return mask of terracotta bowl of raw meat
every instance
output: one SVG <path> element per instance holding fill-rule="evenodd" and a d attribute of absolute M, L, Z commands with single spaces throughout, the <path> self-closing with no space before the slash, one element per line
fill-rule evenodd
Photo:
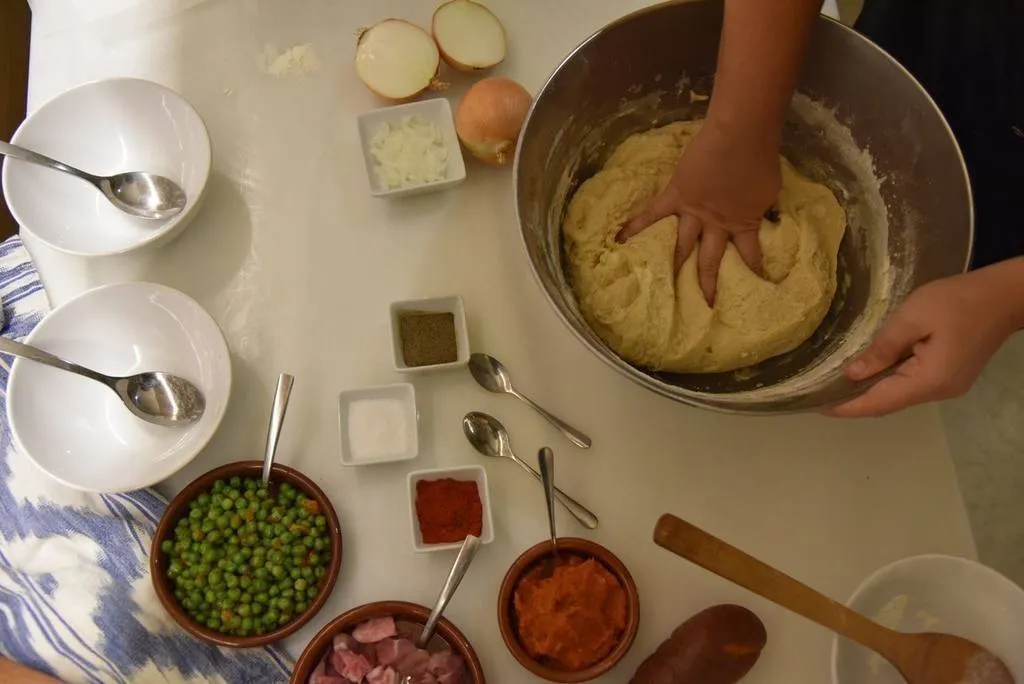
<path fill-rule="evenodd" d="M 423 668 L 415 662 L 422 661 L 413 644 L 430 614 L 430 609 L 417 604 L 398 601 L 383 601 L 366 604 L 349 610 L 326 625 L 311 641 L 300 656 L 291 679 L 291 684 L 347 684 L 352 681 L 372 684 L 402 680 L 382 673 L 385 668 L 398 668 L 403 663 L 414 663 L 411 669 L 421 673 Z M 442 616 L 428 650 L 434 656 L 427 666 L 434 678 L 414 676 L 412 681 L 443 682 L 447 684 L 484 684 L 486 680 L 480 661 L 468 640 L 454 624 Z M 462 677 L 452 675 L 460 669 L 453 666 L 451 658 L 437 655 L 438 651 L 448 651 L 462 661 Z M 359 675 L 366 670 L 368 664 L 372 668 L 359 679 Z M 402 675 L 415 673 L 403 669 Z M 393 626 L 387 624 L 387 618 L 391 618 Z"/>
<path fill-rule="evenodd" d="M 558 537 L 558 551 L 561 558 L 574 556 L 583 559 L 593 559 L 613 576 L 625 592 L 625 613 L 624 628 L 618 633 L 616 645 L 598 661 L 578 669 L 569 669 L 544 659 L 535 658 L 525 647 L 521 638 L 514 604 L 516 591 L 525 578 L 553 560 L 551 541 L 541 542 L 527 550 L 515 561 L 506 574 L 500 588 L 498 602 L 498 619 L 501 635 L 509 651 L 522 666 L 537 677 L 560 684 L 571 684 L 590 681 L 606 673 L 622 660 L 632 646 L 639 628 L 640 613 L 638 592 L 634 580 L 626 567 L 611 551 L 591 541 L 578 538 Z"/>
<path fill-rule="evenodd" d="M 298 630 L 318 613 L 331 593 L 338 577 L 342 558 L 342 537 L 338 517 L 327 495 L 308 477 L 295 469 L 279 464 L 273 464 L 270 479 L 272 486 L 287 483 L 317 502 L 320 511 L 327 521 L 326 528 L 331 538 L 331 555 L 324 575 L 318 584 L 319 591 L 306 610 L 278 628 L 260 635 L 237 636 L 216 631 L 200 624 L 191 617 L 175 597 L 171 582 L 167 576 L 169 560 L 167 555 L 161 551 L 161 542 L 172 537 L 174 528 L 179 520 L 189 515 L 191 502 L 201 494 L 211 489 L 217 480 L 228 480 L 235 476 L 243 478 L 261 478 L 263 462 L 254 460 L 233 462 L 214 469 L 200 476 L 187 485 L 168 505 L 153 537 L 150 561 L 151 576 L 159 600 L 177 624 L 199 639 L 225 647 L 248 648 L 263 646 L 280 640 Z"/>

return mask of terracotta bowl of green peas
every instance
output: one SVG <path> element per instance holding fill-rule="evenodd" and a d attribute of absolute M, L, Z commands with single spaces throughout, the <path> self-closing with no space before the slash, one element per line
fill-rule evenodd
<path fill-rule="evenodd" d="M 312 480 L 290 467 L 274 464 L 268 489 L 260 482 L 262 462 L 244 461 L 227 464 L 203 474 L 183 489 L 169 504 L 154 534 L 149 564 L 158 599 L 178 624 L 196 637 L 222 646 L 244 648 L 266 645 L 294 633 L 320 610 L 337 581 L 342 555 L 342 539 L 337 515 L 327 496 Z"/>

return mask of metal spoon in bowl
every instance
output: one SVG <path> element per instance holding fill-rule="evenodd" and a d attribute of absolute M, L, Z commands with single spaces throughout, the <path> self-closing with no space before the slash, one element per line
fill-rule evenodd
<path fill-rule="evenodd" d="M 478 452 L 485 456 L 505 458 L 513 461 L 541 482 L 541 475 L 528 464 L 513 453 L 508 434 L 504 426 L 496 418 L 481 412 L 471 412 L 463 418 L 463 430 L 468 440 Z M 598 517 L 577 501 L 563 492 L 557 487 L 553 487 L 554 497 L 586 528 L 595 530 L 598 526 Z"/>
<path fill-rule="evenodd" d="M 556 520 L 554 506 L 555 499 L 554 488 L 554 459 L 552 449 L 544 447 L 538 452 L 538 465 L 542 483 L 544 488 L 552 550 L 557 554 L 558 546 L 556 528 Z"/>
<path fill-rule="evenodd" d="M 60 171 L 84 180 L 96 187 L 116 207 L 127 214 L 146 219 L 168 219 L 180 213 L 187 205 L 187 197 L 182 188 L 172 180 L 158 175 L 140 172 L 125 172 L 106 177 L 94 175 L 27 149 L 0 140 L 0 154 Z"/>
<path fill-rule="evenodd" d="M 480 538 L 470 534 L 464 541 L 458 553 L 430 615 L 416 643 L 417 648 L 426 649 L 432 638 L 444 611 L 465 575 L 480 546 Z M 406 676 L 401 680 L 401 684 L 410 684 L 412 680 L 411 676 Z"/>
<path fill-rule="evenodd" d="M 469 368 L 476 382 L 487 391 L 494 393 L 507 393 L 519 399 L 531 407 L 551 424 L 562 432 L 573 444 L 585 449 L 590 447 L 592 443 L 590 438 L 575 428 L 553 415 L 513 388 L 509 373 L 503 365 L 495 358 L 481 353 L 473 353 L 469 361 Z"/>
<path fill-rule="evenodd" d="M 181 427 L 195 422 L 202 416 L 205 408 L 205 398 L 199 389 L 185 379 L 162 372 L 146 372 L 124 377 L 112 377 L 62 359 L 35 347 L 5 338 L 0 338 L 0 353 L 23 358 L 66 371 L 100 382 L 113 390 L 133 415 L 150 423 L 167 427 Z"/>
<path fill-rule="evenodd" d="M 294 376 L 282 372 L 279 376 L 272 407 L 270 422 L 268 426 L 268 431 L 262 473 L 262 482 L 264 486 L 269 486 L 269 479 L 277 448 L 280 435 L 294 382 Z"/>

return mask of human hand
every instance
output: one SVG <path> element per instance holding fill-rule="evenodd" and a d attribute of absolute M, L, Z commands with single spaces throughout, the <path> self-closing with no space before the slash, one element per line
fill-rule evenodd
<path fill-rule="evenodd" d="M 864 417 L 885 415 L 913 405 L 960 396 L 971 387 L 988 361 L 1011 334 L 1024 326 L 1024 259 L 1015 259 L 973 272 L 932 282 L 919 288 L 900 306 L 867 349 L 846 368 L 846 375 L 853 381 L 866 380 L 889 368 L 909 354 L 892 375 L 881 380 L 862 395 L 826 412 L 835 417 Z"/>
<path fill-rule="evenodd" d="M 735 245 L 740 255 L 754 273 L 761 275 L 762 261 L 758 232 L 762 218 L 777 198 L 781 185 L 778 133 L 770 131 L 766 134 L 732 128 L 710 116 L 682 156 L 666 188 L 620 230 L 616 237 L 617 242 L 624 242 L 664 217 L 675 214 L 679 219 L 675 257 L 676 274 L 693 250 L 697 248 L 700 286 L 709 304 L 714 302 L 720 264 L 730 239 Z"/>

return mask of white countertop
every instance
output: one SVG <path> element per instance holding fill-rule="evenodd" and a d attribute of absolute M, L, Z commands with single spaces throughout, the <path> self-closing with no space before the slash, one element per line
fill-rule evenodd
<path fill-rule="evenodd" d="M 344 558 L 340 579 L 325 609 L 287 644 L 296 655 L 321 625 L 345 609 L 380 598 L 432 603 L 453 557 L 449 554 L 414 555 L 411 547 L 405 473 L 411 469 L 482 462 L 462 436 L 459 419 L 470 409 L 490 411 L 509 426 L 514 447 L 529 459 L 545 443 L 556 450 L 560 486 L 599 514 L 602 527 L 590 536 L 560 512 L 561 532 L 592 537 L 618 554 L 635 575 L 643 604 L 640 634 L 628 658 L 601 682 L 626 682 L 635 667 L 678 623 L 715 602 L 741 602 L 758 612 L 769 630 L 768 648 L 746 682 L 760 684 L 828 682 L 830 634 L 653 546 L 652 525 L 663 511 L 682 516 L 839 599 L 845 599 L 867 573 L 896 558 L 930 551 L 974 556 L 973 543 L 936 410 L 928 407 L 874 422 L 842 422 L 815 416 L 752 419 L 714 414 L 673 404 L 631 384 L 588 353 L 557 319 L 531 276 L 513 213 L 510 171 L 468 163 L 469 179 L 454 191 L 391 203 L 369 197 L 354 117 L 379 105 L 357 79 L 351 64 L 355 29 L 391 15 L 427 23 L 433 3 L 393 0 L 360 3 L 337 0 L 35 0 L 29 109 L 79 82 L 114 76 L 138 76 L 180 91 L 206 119 L 214 146 L 214 171 L 202 214 L 181 238 L 154 254 L 81 263 L 30 243 L 54 304 L 106 282 L 140 279 L 165 283 L 198 299 L 222 326 L 234 358 L 234 393 L 225 422 L 207 450 L 163 487 L 168 493 L 221 462 L 261 456 L 274 381 L 282 370 L 297 377 L 279 457 L 309 474 L 329 492 L 343 522 Z M 421 412 L 421 456 L 406 464 L 344 469 L 339 464 L 337 393 L 344 388 L 393 382 L 387 308 L 391 300 L 455 293 L 465 297 L 472 345 L 503 360 L 520 388 L 594 437 L 594 448 L 580 452 L 514 399 L 485 394 L 464 371 L 414 379 Z M 497 538 L 482 550 L 447 614 L 473 641 L 490 680 L 499 684 L 534 681 L 507 653 L 496 626 L 496 595 L 503 573 L 518 554 L 547 533 L 540 487 L 511 464 L 487 462 Z M 500 70 L 535 91 L 558 60 L 590 32 L 642 2 L 609 0 L 489 1 L 510 35 L 510 57 Z M 308 78 L 268 76 L 260 70 L 263 52 L 310 43 L 322 64 Z M 447 96 L 457 99 L 467 83 L 460 79 Z"/>

